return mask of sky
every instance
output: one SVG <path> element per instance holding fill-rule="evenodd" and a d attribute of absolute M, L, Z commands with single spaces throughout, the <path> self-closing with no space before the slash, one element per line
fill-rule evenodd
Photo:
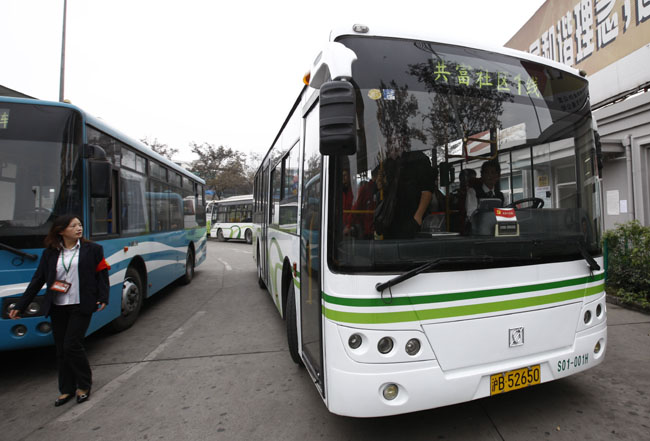
<path fill-rule="evenodd" d="M 302 79 L 328 38 L 332 27 L 358 23 L 437 32 L 454 38 L 496 46 L 504 45 L 543 4 L 545 0 L 356 0 L 318 2 L 286 0 L 268 1 L 176 0 L 67 0 L 64 98 L 133 138 L 154 140 L 180 150 L 174 160 L 193 161 L 190 142 L 222 145 L 247 153 L 264 154 L 270 146 L 303 86 Z M 0 38 L 2 42 L 0 84 L 40 99 L 58 101 L 64 0 L 0 0 Z"/>

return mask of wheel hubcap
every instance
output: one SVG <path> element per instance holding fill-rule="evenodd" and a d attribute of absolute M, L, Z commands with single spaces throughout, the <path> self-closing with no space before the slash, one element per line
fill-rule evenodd
<path fill-rule="evenodd" d="M 139 291 L 137 285 L 130 280 L 125 280 L 123 285 L 122 300 L 122 310 L 125 316 L 132 313 L 137 307 L 139 295 Z"/>

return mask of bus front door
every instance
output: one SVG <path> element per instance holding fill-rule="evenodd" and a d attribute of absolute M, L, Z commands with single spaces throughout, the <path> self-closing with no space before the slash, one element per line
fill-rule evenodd
<path fill-rule="evenodd" d="M 321 301 L 321 246 L 321 203 L 322 199 L 321 176 L 321 168 L 322 158 L 319 151 L 318 136 L 318 106 L 316 105 L 306 117 L 305 136 L 305 148 L 303 158 L 303 182 L 301 206 L 300 287 L 300 325 L 303 359 L 307 368 L 311 373 L 321 393 L 324 394 L 323 362 Z"/>

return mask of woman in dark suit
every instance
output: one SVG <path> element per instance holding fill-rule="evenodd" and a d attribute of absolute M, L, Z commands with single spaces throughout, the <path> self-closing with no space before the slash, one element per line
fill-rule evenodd
<path fill-rule="evenodd" d="M 9 315 L 13 319 L 17 318 L 32 301 L 45 283 L 47 288 L 43 303 L 44 314 L 51 317 L 53 334 L 56 347 L 60 396 L 55 401 L 55 407 L 66 403 L 75 396 L 79 404 L 89 399 L 93 375 L 82 343 L 89 325 L 93 312 L 104 310 L 109 298 L 109 286 L 108 271 L 110 267 L 105 261 L 102 247 L 83 238 L 83 228 L 80 219 L 73 215 L 64 215 L 55 219 L 45 241 L 45 247 L 38 267 L 28 287 Z"/>

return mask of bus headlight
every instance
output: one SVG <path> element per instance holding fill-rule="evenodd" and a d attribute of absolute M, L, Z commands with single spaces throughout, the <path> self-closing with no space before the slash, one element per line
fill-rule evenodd
<path fill-rule="evenodd" d="M 587 324 L 591 321 L 591 311 L 587 310 L 584 314 L 584 323 Z"/>
<path fill-rule="evenodd" d="M 379 340 L 377 347 L 379 352 L 383 354 L 387 354 L 392 351 L 394 345 L 393 342 L 392 338 L 388 337 L 384 337 Z"/>
<path fill-rule="evenodd" d="M 359 348 L 361 346 L 362 342 L 362 337 L 358 334 L 354 334 L 349 337 L 348 342 L 350 348 L 355 349 Z"/>
<path fill-rule="evenodd" d="M 414 356 L 420 351 L 421 345 L 420 341 L 418 339 L 414 338 L 409 340 L 408 341 L 405 346 L 405 349 L 408 355 L 413 356 Z"/>
<path fill-rule="evenodd" d="M 52 326 L 51 328 L 51 323 L 47 322 L 42 322 L 37 326 L 37 330 L 42 333 L 45 334 L 49 334 L 47 333 L 51 332 Z"/>
<path fill-rule="evenodd" d="M 395 384 L 390 383 L 384 386 L 382 393 L 383 397 L 387 400 L 389 401 L 393 400 L 398 396 L 399 392 L 399 387 Z"/>
<path fill-rule="evenodd" d="M 39 314 L 37 313 L 40 311 L 40 307 L 39 303 L 35 302 L 31 302 L 28 306 L 26 312 L 31 315 Z"/>
<path fill-rule="evenodd" d="M 27 328 L 23 325 L 17 325 L 12 328 L 12 333 L 17 337 L 23 337 L 27 332 Z"/>

